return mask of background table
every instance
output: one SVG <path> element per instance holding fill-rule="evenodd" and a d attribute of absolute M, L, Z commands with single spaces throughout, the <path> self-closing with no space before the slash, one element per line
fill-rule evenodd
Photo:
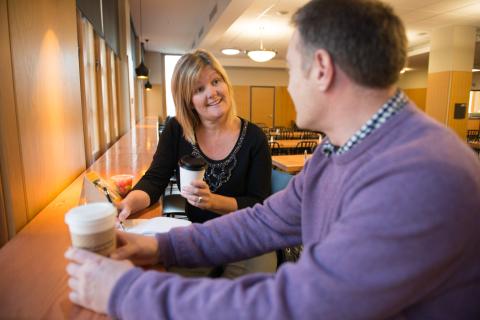
<path fill-rule="evenodd" d="M 64 215 L 71 208 L 78 205 L 81 192 L 84 172 L 79 177 L 45 208 L 12 239 L 0 249 L 0 319 L 102 319 L 107 317 L 74 305 L 69 301 L 66 269 L 67 261 L 64 257 L 64 253 L 70 244 L 68 228 L 64 221 Z M 135 175 L 135 181 L 139 179 L 150 163 L 157 144 L 157 136 L 156 123 L 152 120 L 146 120 L 138 124 L 136 128 L 122 137 L 101 157 L 86 171 L 95 170 L 104 178 L 121 173 L 130 173 Z M 161 208 L 157 205 L 131 216 L 134 218 L 150 218 L 161 214 Z"/>
<path fill-rule="evenodd" d="M 308 159 L 312 156 L 308 154 L 306 159 L 305 160 L 305 155 L 301 154 L 302 155 L 284 155 L 272 156 L 272 165 L 286 172 L 291 173 L 296 173 L 302 170 L 303 167 L 307 158 Z"/>

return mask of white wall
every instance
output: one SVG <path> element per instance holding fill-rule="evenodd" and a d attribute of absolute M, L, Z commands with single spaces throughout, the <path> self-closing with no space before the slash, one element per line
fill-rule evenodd
<path fill-rule="evenodd" d="M 403 89 L 420 88 L 427 88 L 428 73 L 427 69 L 423 69 L 425 70 L 416 70 L 408 71 L 402 74 L 401 75 L 398 84 L 399 87 Z"/>
<path fill-rule="evenodd" d="M 149 51 L 145 52 L 145 63 L 147 67 L 149 70 L 149 81 L 153 84 L 162 84 L 162 79 L 163 79 L 162 75 L 163 65 L 163 56 L 161 53 L 155 52 L 147 52 Z"/>

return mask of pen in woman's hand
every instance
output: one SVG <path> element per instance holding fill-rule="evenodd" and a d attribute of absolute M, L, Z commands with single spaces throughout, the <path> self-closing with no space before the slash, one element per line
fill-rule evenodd
<path fill-rule="evenodd" d="M 106 197 L 109 202 L 113 204 L 113 202 L 109 193 L 108 189 L 104 186 L 103 185 L 103 190 Z M 120 228 L 123 230 L 121 231 L 125 231 L 125 228 L 122 221 L 119 218 L 119 212 L 117 208 L 117 218 L 119 222 Z"/>

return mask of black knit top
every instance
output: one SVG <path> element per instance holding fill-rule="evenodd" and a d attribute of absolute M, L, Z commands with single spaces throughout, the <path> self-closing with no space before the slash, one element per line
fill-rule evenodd
<path fill-rule="evenodd" d="M 175 169 L 177 169 L 177 181 L 179 181 L 178 171 L 178 160 L 183 156 L 188 154 L 203 158 L 207 163 L 205 179 L 212 193 L 235 198 L 239 209 L 254 205 L 261 202 L 270 195 L 271 185 L 271 158 L 269 152 L 267 138 L 260 128 L 241 118 L 241 131 L 235 146 L 227 157 L 221 160 L 213 160 L 204 155 L 198 144 L 193 145 L 184 138 L 182 128 L 176 118 L 172 118 L 166 125 L 162 133 L 150 167 L 133 189 L 145 191 L 150 196 L 150 205 L 156 202 L 163 193 Z M 191 221 L 201 223 L 221 215 L 193 206 L 187 202 L 186 213 Z"/>

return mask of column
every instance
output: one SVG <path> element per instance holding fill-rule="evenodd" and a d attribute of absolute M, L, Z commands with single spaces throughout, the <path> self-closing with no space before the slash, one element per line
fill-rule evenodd
<path fill-rule="evenodd" d="M 455 105 L 464 103 L 468 108 L 469 95 L 472 79 L 472 70 L 474 58 L 476 29 L 469 26 L 450 26 L 434 30 L 431 36 L 431 48 L 429 58 L 428 79 L 428 83 L 426 103 L 426 113 L 440 122 L 453 129 L 462 139 L 466 139 L 468 111 L 467 109 L 464 118 L 455 118 Z"/>

